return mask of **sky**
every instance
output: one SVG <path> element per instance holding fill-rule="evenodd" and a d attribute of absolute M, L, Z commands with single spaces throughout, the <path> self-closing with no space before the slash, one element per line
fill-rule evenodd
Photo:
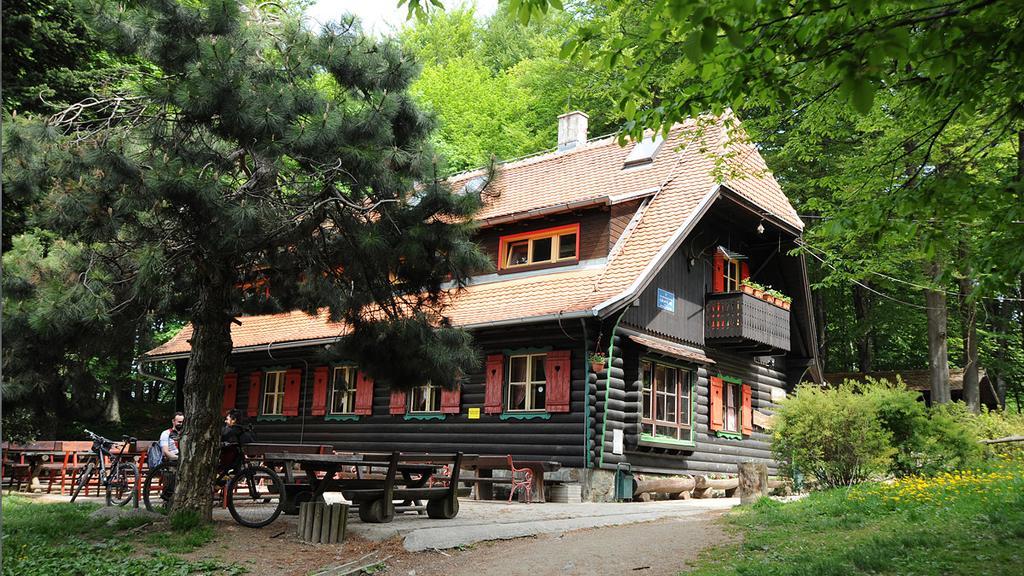
<path fill-rule="evenodd" d="M 398 7 L 398 0 L 319 0 L 307 10 L 307 17 L 312 21 L 322 24 L 336 19 L 342 14 L 348 12 L 356 15 L 363 22 L 363 30 L 381 35 L 387 35 L 397 30 L 406 22 L 407 6 Z M 490 15 L 496 10 L 497 0 L 475 0 L 477 17 L 485 17 Z M 462 4 L 462 0 L 442 0 L 447 8 Z"/>

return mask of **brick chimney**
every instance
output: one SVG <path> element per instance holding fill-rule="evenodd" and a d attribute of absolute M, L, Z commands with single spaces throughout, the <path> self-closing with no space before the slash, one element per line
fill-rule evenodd
<path fill-rule="evenodd" d="M 573 111 L 558 116 L 558 143 L 557 150 L 562 151 L 571 150 L 578 146 L 584 145 L 587 141 L 588 123 L 588 117 L 583 111 Z"/>

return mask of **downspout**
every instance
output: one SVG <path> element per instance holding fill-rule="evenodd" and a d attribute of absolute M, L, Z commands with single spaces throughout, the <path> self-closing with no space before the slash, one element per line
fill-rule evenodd
<path fill-rule="evenodd" d="M 590 365 L 589 358 L 590 354 L 589 347 L 589 338 L 586 325 L 586 319 L 580 318 L 583 335 L 583 339 L 585 344 L 583 361 L 584 363 L 585 400 L 584 405 L 584 469 L 590 468 L 590 459 L 589 442 L 590 436 L 589 415 L 590 411 L 589 398 L 589 385 Z"/>
<path fill-rule="evenodd" d="M 155 374 L 145 372 L 145 365 L 156 361 L 152 360 L 147 360 L 140 356 L 137 360 L 137 366 L 136 371 L 138 375 L 144 378 L 158 381 L 169 384 L 176 384 L 177 382 L 173 379 Z"/>
<path fill-rule="evenodd" d="M 622 319 L 631 306 L 631 303 L 626 305 L 613 326 L 609 336 L 608 359 L 606 374 L 605 403 L 605 414 L 602 420 L 602 432 L 600 440 L 600 456 L 598 468 L 603 466 L 604 447 L 603 442 L 606 434 L 607 420 L 607 412 L 608 394 L 610 389 L 611 371 L 613 367 L 613 354 L 615 333 Z"/>

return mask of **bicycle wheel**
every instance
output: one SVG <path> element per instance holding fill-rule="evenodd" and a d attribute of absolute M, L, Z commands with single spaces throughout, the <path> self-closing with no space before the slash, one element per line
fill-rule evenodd
<path fill-rule="evenodd" d="M 271 523 L 277 518 L 281 511 L 283 503 L 284 486 L 279 476 L 269 468 L 262 466 L 252 466 L 244 469 L 230 479 L 227 485 L 228 494 L 227 501 L 228 508 L 233 518 L 240 524 L 247 527 L 259 528 Z"/>
<path fill-rule="evenodd" d="M 176 477 L 176 464 L 169 462 L 164 462 L 149 471 L 146 476 L 143 486 L 143 498 L 146 510 L 153 511 L 166 514 L 172 508 Z"/>
<path fill-rule="evenodd" d="M 97 471 L 94 463 L 89 462 L 76 479 L 76 482 L 72 492 L 70 502 L 74 503 L 82 490 L 86 486 L 90 480 L 92 475 Z"/>
<path fill-rule="evenodd" d="M 138 481 L 138 470 L 136 464 L 129 462 L 120 462 L 117 466 L 106 488 L 106 495 L 107 505 L 123 506 L 133 501 L 137 493 Z"/>

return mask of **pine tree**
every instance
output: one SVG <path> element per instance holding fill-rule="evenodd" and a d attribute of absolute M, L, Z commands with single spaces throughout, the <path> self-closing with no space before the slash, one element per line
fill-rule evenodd
<path fill-rule="evenodd" d="M 148 62 L 147 71 L 126 92 L 99 97 L 90 120 L 78 115 L 83 106 L 71 106 L 41 127 L 23 127 L 41 141 L 33 157 L 15 157 L 9 180 L 45 193 L 46 225 L 82 242 L 118 247 L 118 282 L 132 286 L 131 297 L 163 311 L 178 312 L 192 322 L 191 350 L 184 388 L 187 423 L 174 507 L 211 516 L 210 488 L 219 438 L 219 392 L 231 348 L 231 325 L 241 313 L 299 308 L 312 313 L 328 307 L 333 319 L 345 321 L 356 331 L 345 348 L 375 377 L 407 388 L 428 379 L 451 387 L 478 361 L 466 334 L 450 327 L 443 315 L 449 292 L 487 262 L 470 239 L 479 196 L 452 192 L 442 181 L 427 142 L 433 123 L 415 107 L 406 91 L 418 68 L 394 43 L 369 40 L 352 21 L 338 23 L 312 33 L 292 11 L 268 4 L 256 7 L 229 0 L 190 2 L 140 0 L 125 8 L 100 10 L 94 25 L 117 49 Z"/>

